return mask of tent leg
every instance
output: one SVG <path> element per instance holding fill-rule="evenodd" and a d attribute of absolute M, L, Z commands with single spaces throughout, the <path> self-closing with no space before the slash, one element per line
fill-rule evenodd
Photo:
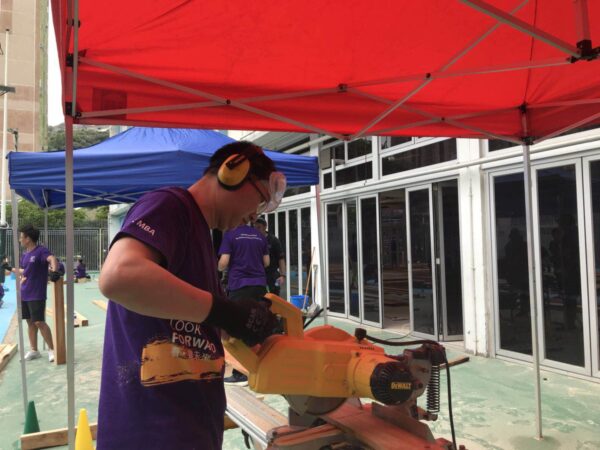
<path fill-rule="evenodd" d="M 529 281 L 529 289 L 531 320 L 532 346 L 532 354 L 534 370 L 535 408 L 536 406 L 536 432 L 535 439 L 542 440 L 541 411 L 540 367 L 539 362 L 538 327 L 538 312 L 536 271 L 535 267 L 534 254 L 532 208 L 532 186 L 530 156 L 530 146 L 526 143 L 523 147 L 523 159 L 525 202 L 525 210 Z"/>
<path fill-rule="evenodd" d="M 21 380 L 23 401 L 24 411 L 24 415 L 27 415 L 28 398 L 25 355 L 24 344 L 24 338 L 22 318 L 22 305 L 20 285 L 20 279 L 18 271 L 20 267 L 20 260 L 18 236 L 18 209 L 16 192 L 12 189 L 11 194 L 12 217 L 13 243 L 13 263 L 17 272 L 15 275 L 15 286 L 17 301 L 18 334 L 19 342 L 19 350 L 21 370 Z"/>
<path fill-rule="evenodd" d="M 323 242 L 323 232 L 322 227 L 324 224 L 322 220 L 322 206 L 320 194 L 320 185 L 316 185 L 316 205 L 317 213 L 318 235 L 319 254 L 320 264 L 319 272 L 320 274 L 321 302 L 321 306 L 323 309 L 323 313 L 324 324 L 327 325 L 328 318 L 327 317 L 328 310 L 327 289 L 325 282 L 325 258 Z"/>
<path fill-rule="evenodd" d="M 44 243 L 47 248 L 49 244 L 48 238 L 48 207 L 44 208 Z"/>
<path fill-rule="evenodd" d="M 66 334 L 67 352 L 68 429 L 68 436 L 69 450 L 73 450 L 75 442 L 75 400 L 74 377 L 74 286 L 73 266 L 74 248 L 73 204 L 74 200 L 73 193 L 73 118 L 70 116 L 65 116 L 65 126 L 66 148 L 65 154 L 66 214 L 66 256 L 65 267 L 67 278 L 67 306 L 66 310 L 67 318 Z"/>

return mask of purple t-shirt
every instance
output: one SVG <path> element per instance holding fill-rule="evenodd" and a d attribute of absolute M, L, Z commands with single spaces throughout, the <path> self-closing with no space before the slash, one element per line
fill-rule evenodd
<path fill-rule="evenodd" d="M 21 301 L 47 300 L 48 264 L 47 258 L 52 254 L 45 246 L 38 245 L 33 249 L 23 254 L 20 261 L 20 268 L 24 270 L 22 275 L 25 280 L 21 282 Z"/>
<path fill-rule="evenodd" d="M 224 354 L 218 329 L 208 325 L 182 320 L 167 320 L 137 314 L 110 300 L 107 313 L 98 419 L 98 449 L 221 449 L 226 401 L 223 383 Z M 222 295 L 209 228 L 200 210 L 189 192 L 179 188 L 164 188 L 145 194 L 129 211 L 114 241 L 126 236 L 134 237 L 159 252 L 163 258 L 162 265 L 177 277 L 201 289 Z"/>
<path fill-rule="evenodd" d="M 87 275 L 86 271 L 86 267 L 84 263 L 78 263 L 76 267 L 76 271 L 75 276 L 77 278 L 85 278 Z"/>
<path fill-rule="evenodd" d="M 253 227 L 246 225 L 241 225 L 234 229 L 229 231 L 224 234 L 219 252 L 219 254 L 230 254 L 228 270 L 228 284 L 229 290 L 236 290 L 248 286 L 266 286 L 266 275 L 262 257 L 269 254 L 267 239 Z"/>

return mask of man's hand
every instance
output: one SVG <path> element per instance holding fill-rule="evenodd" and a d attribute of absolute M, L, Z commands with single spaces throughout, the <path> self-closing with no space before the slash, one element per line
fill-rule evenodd
<path fill-rule="evenodd" d="M 62 276 L 60 272 L 58 271 L 50 271 L 49 273 L 49 277 L 52 282 L 55 282 L 59 280 Z"/>
<path fill-rule="evenodd" d="M 205 321 L 207 323 L 221 328 L 231 336 L 242 340 L 249 347 L 262 343 L 266 338 L 272 335 L 277 324 L 277 318 L 269 309 L 271 302 L 266 299 L 255 300 L 251 299 L 245 299 L 232 301 L 226 298 L 213 297 L 213 305 Z"/>

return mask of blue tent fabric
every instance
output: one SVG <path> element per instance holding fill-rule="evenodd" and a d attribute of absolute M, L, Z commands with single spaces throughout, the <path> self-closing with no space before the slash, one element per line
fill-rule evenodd
<path fill-rule="evenodd" d="M 114 203 L 131 203 L 150 190 L 165 186 L 188 187 L 200 178 L 214 152 L 224 145 L 235 141 L 226 135 L 211 130 L 133 127 L 96 145 L 74 151 L 74 188 L 75 206 L 96 206 Z M 10 152 L 9 157 L 9 184 L 19 195 L 41 207 L 65 208 L 65 177 L 64 173 L 65 151 L 41 153 Z M 290 187 L 314 185 L 319 183 L 317 158 L 267 151 L 267 155 L 274 161 L 277 169 L 285 174 Z"/>

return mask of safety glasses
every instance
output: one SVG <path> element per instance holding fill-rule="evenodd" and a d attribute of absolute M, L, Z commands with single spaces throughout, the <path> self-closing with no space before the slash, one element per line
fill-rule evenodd
<path fill-rule="evenodd" d="M 284 174 L 280 172 L 272 172 L 269 179 L 268 193 L 264 190 L 264 186 L 263 182 L 253 177 L 248 178 L 250 183 L 259 194 L 262 200 L 257 207 L 257 215 L 272 212 L 278 207 L 281 202 L 287 186 L 287 182 Z"/>

